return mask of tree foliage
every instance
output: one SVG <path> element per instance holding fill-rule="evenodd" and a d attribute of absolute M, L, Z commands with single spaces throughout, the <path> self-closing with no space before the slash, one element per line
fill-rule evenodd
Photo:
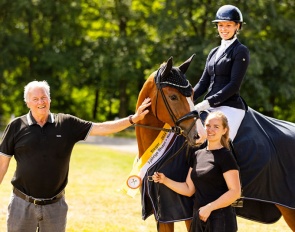
<path fill-rule="evenodd" d="M 216 29 L 212 23 L 218 8 L 229 2 L 220 0 L 150 0 L 58 0 L 54 1 L 34 0 L 2 0 L 0 4 L 1 42 L 0 59 L 0 115 L 8 120 L 12 113 L 17 116 L 26 113 L 27 109 L 23 101 L 23 87 L 31 80 L 47 80 L 51 87 L 52 104 L 51 108 L 54 113 L 59 111 L 73 114 L 85 119 L 101 121 L 126 116 L 134 111 L 137 96 L 146 78 L 172 55 L 176 66 L 195 53 L 196 57 L 187 74 L 192 85 L 196 84 L 202 73 L 208 52 L 220 43 Z M 294 11 L 295 0 L 269 0 L 259 1 L 235 0 L 230 3 L 236 5 L 243 13 L 245 23 L 238 38 L 250 49 L 251 61 L 240 93 L 249 105 L 264 114 L 286 120 L 295 121 L 294 106 L 295 75 L 293 70 L 295 55 L 293 51 L 295 44 Z"/>

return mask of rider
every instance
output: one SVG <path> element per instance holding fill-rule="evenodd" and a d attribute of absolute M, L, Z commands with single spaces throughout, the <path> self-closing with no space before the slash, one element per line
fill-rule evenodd
<path fill-rule="evenodd" d="M 240 88 L 248 66 L 250 57 L 248 48 L 241 43 L 237 38 L 237 36 L 242 27 L 243 22 L 243 18 L 242 14 L 238 8 L 232 5 L 224 5 L 217 10 L 216 17 L 212 22 L 216 24 L 219 35 L 221 38 L 221 45 L 211 50 L 207 58 L 205 68 L 199 81 L 194 88 L 194 102 L 207 91 L 203 101 L 195 105 L 195 109 L 199 112 L 204 110 L 215 111 L 219 110 L 223 112 L 228 119 L 230 128 L 230 139 L 233 141 L 245 114 L 246 106 L 240 95 Z"/>

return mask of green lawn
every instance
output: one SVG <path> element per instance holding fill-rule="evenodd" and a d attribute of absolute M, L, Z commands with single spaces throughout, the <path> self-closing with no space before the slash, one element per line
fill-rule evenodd
<path fill-rule="evenodd" d="M 128 153 L 92 145 L 81 144 L 77 144 L 73 152 L 69 176 L 69 182 L 66 191 L 66 197 L 69 207 L 67 230 L 69 232 L 156 232 L 155 220 L 151 215 L 145 222 L 141 218 L 141 206 L 139 194 L 134 198 L 126 196 L 118 191 L 131 169 L 134 158 L 136 154 Z M 6 231 L 6 211 L 11 190 L 10 180 L 13 174 L 15 164 L 12 160 L 7 174 L 0 188 L 0 232 Z M 273 232 L 290 231 L 282 219 L 278 222 L 274 224 L 268 225 L 261 224 L 238 218 L 239 231 L 244 232 Z M 185 226 L 183 222 L 178 222 L 175 227 L 175 232 L 180 232 L 185 231 Z"/>

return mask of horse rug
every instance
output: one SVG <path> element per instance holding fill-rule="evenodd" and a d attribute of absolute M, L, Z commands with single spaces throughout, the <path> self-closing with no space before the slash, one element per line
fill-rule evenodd
<path fill-rule="evenodd" d="M 241 208 L 236 208 L 237 215 L 255 221 L 266 223 L 272 223 L 278 220 L 281 216 L 280 211 L 276 208 L 274 204 L 278 204 L 284 206 L 295 209 L 295 177 L 294 173 L 295 163 L 295 124 L 293 123 L 272 118 L 261 114 L 249 107 L 239 129 L 236 137 L 233 142 L 238 164 L 240 168 L 244 200 L 244 206 Z"/>
<path fill-rule="evenodd" d="M 147 170 L 146 174 L 142 182 L 141 190 L 142 206 L 142 216 L 143 220 L 154 214 L 156 220 L 165 223 L 192 219 L 193 215 L 193 197 L 189 197 L 178 194 L 166 187 L 165 185 L 148 180 L 148 177 L 153 175 L 154 172 L 163 172 L 168 177 L 176 181 L 185 182 L 189 168 L 189 155 L 193 151 L 187 146 L 178 153 L 179 150 L 185 142 L 185 138 L 180 135 L 174 135 L 174 137 L 170 142 L 165 152 L 157 162 Z"/>

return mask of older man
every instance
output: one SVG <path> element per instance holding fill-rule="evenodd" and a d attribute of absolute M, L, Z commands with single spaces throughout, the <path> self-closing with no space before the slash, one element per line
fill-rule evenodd
<path fill-rule="evenodd" d="M 145 99 L 135 114 L 119 120 L 96 123 L 86 121 L 68 114 L 61 113 L 55 114 L 50 112 L 50 87 L 46 81 L 33 81 L 26 85 L 24 91 L 24 99 L 30 111 L 25 115 L 18 117 L 8 124 L 4 132 L 0 148 L 0 183 L 1 183 L 7 171 L 12 155 L 16 159 L 17 165 L 15 173 L 11 182 L 13 186 L 13 193 L 9 207 L 7 221 L 7 228 L 8 232 L 25 232 L 36 231 L 37 227 L 41 232 L 60 232 L 65 231 L 66 225 L 66 217 L 68 208 L 65 201 L 64 190 L 68 182 L 69 162 L 73 147 L 78 141 L 86 139 L 88 135 L 105 135 L 121 131 L 144 118 L 148 111 L 146 108 L 151 104 L 149 99 Z"/>

